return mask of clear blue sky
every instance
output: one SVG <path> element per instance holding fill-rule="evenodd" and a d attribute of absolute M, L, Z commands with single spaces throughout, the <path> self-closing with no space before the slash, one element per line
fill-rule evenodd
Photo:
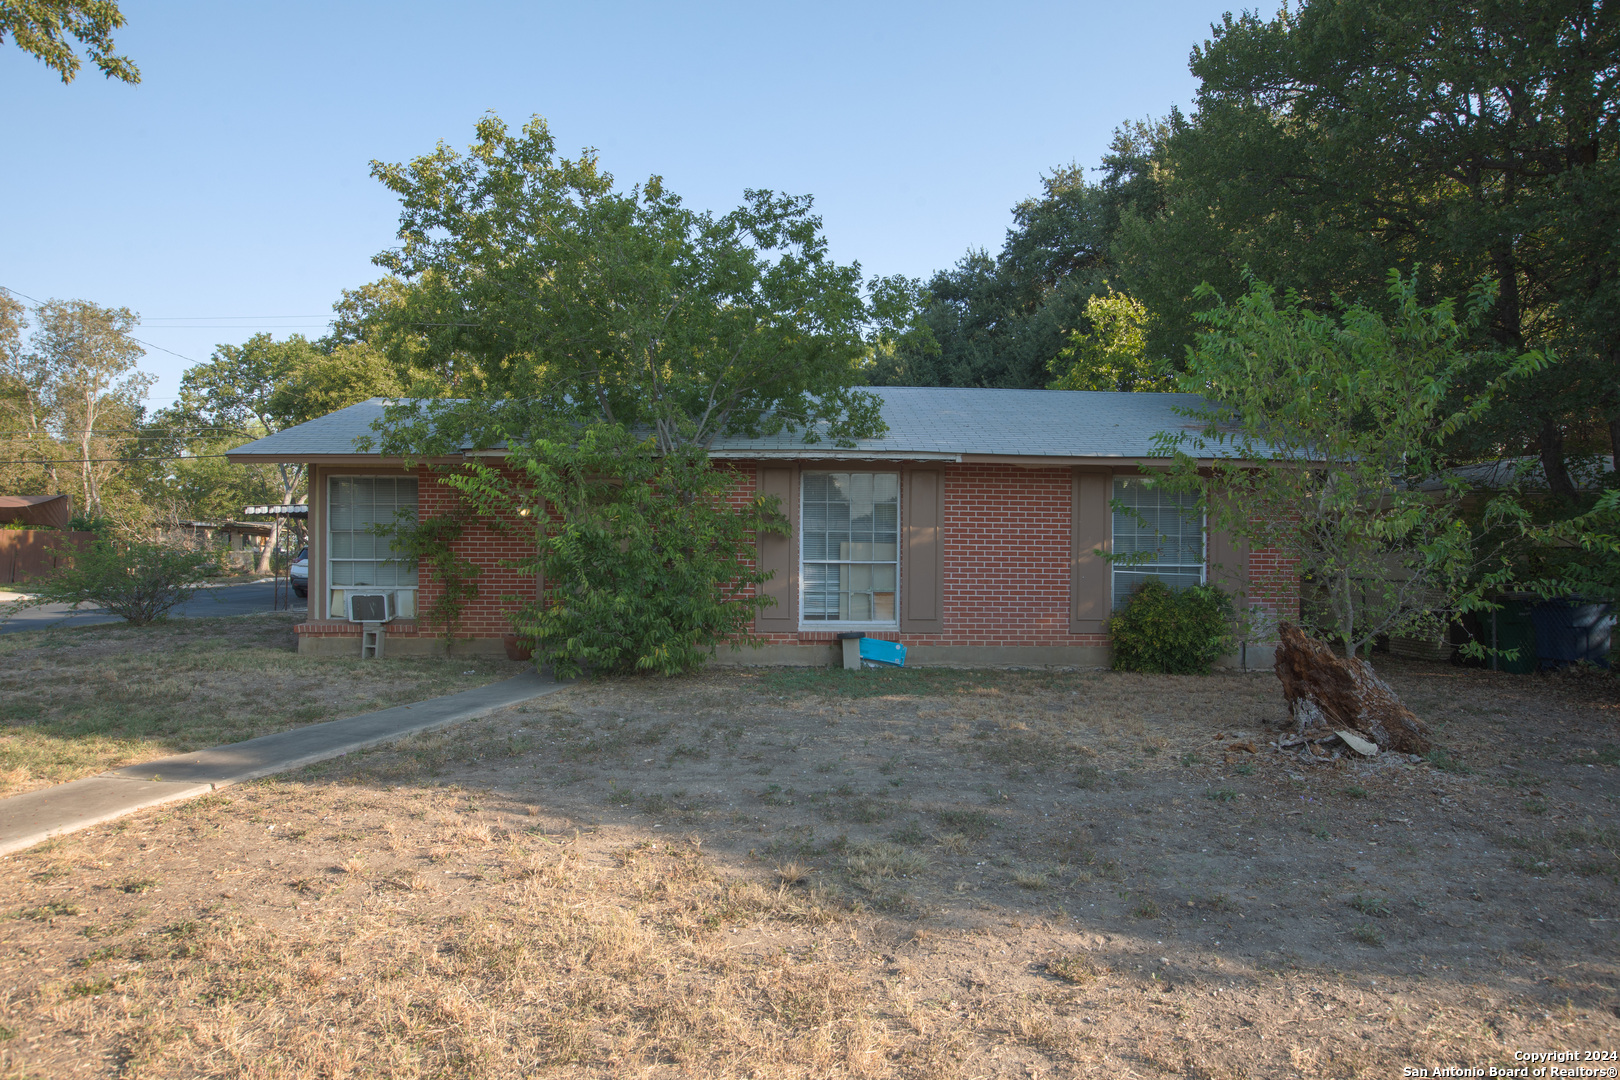
<path fill-rule="evenodd" d="M 0 48 L 0 100 L 5 104 L 5 167 L 0 170 L 0 284 L 38 298 L 81 298 L 140 312 L 142 340 L 200 362 L 221 342 L 240 342 L 256 331 L 322 333 L 338 291 L 380 276 L 370 257 L 392 244 L 398 206 L 368 172 L 371 159 L 406 160 L 443 141 L 464 148 L 478 116 L 492 109 L 516 126 L 533 113 L 547 118 L 564 152 L 597 147 L 607 168 L 625 185 L 657 172 L 694 207 L 728 210 L 750 186 L 814 195 L 836 258 L 873 272 L 926 276 L 976 246 L 999 248 L 1014 204 L 1037 190 L 1042 171 L 1073 161 L 1095 166 L 1116 124 L 1189 106 L 1194 88 L 1186 58 L 1230 5 L 1213 0 L 1043 3 L 735 4 L 516 3 L 178 3 L 123 0 L 128 24 L 115 39 L 143 72 L 139 86 L 108 82 L 89 65 L 70 86 L 8 42 Z M 152 403 L 170 401 L 186 361 L 152 348 L 142 365 L 160 376 Z"/>

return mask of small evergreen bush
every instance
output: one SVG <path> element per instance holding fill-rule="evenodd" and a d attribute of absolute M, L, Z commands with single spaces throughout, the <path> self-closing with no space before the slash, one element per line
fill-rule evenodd
<path fill-rule="evenodd" d="M 1230 597 L 1216 586 L 1200 585 L 1176 593 L 1160 580 L 1149 578 L 1132 593 L 1125 607 L 1109 622 L 1115 670 L 1177 674 L 1207 674 L 1215 661 L 1232 649 L 1234 608 Z"/>

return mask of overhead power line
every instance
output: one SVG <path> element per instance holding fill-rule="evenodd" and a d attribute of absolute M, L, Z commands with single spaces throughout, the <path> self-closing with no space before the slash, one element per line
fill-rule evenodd
<path fill-rule="evenodd" d="M 41 431 L 32 433 L 24 431 L 5 433 L 0 431 L 0 440 L 27 440 L 31 438 L 57 439 L 88 434 L 94 437 L 110 437 L 116 434 L 132 435 L 137 438 L 170 438 L 191 436 L 209 433 L 239 434 L 248 438 L 252 433 L 244 432 L 239 428 L 214 426 L 176 430 L 170 430 L 158 427 L 142 428 L 108 428 L 61 430 L 54 432 Z"/>
<path fill-rule="evenodd" d="M 130 335 L 131 339 L 150 348 L 173 355 L 190 363 L 195 364 L 201 363 L 194 359 L 169 349 L 154 344 Z"/>
<path fill-rule="evenodd" d="M 86 464 L 113 463 L 133 464 L 155 462 L 224 458 L 230 455 L 226 453 L 212 454 L 168 455 L 144 457 L 93 458 L 89 459 L 75 458 L 52 460 L 34 459 L 0 460 L 0 465 L 70 466 Z"/>
<path fill-rule="evenodd" d="M 193 358 L 129 334 L 130 339 L 149 348 L 172 355 L 193 364 L 201 363 Z M 38 305 L 45 303 L 23 292 L 0 284 L 0 289 L 13 294 Z M 158 326 L 154 329 L 195 329 L 212 328 L 245 329 L 237 326 L 218 326 L 166 327 Z M 299 316 L 228 317 L 218 316 L 210 318 L 239 318 L 243 319 L 256 318 L 319 318 L 320 316 Z M 279 330 L 310 328 L 324 328 L 324 323 L 317 327 L 274 327 Z"/>
<path fill-rule="evenodd" d="M 230 329 L 234 330 L 253 329 L 253 324 L 240 325 L 228 324 L 196 324 L 180 326 L 152 326 L 143 319 L 142 325 L 155 329 Z M 329 324 L 283 324 L 266 328 L 278 331 L 324 329 Z"/>

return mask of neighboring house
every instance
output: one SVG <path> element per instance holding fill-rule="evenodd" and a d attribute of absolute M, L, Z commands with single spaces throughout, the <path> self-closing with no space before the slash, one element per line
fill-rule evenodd
<path fill-rule="evenodd" d="M 838 633 L 853 630 L 906 643 L 909 664 L 1102 666 L 1109 660 L 1107 624 L 1112 612 L 1144 577 L 1159 576 L 1178 586 L 1213 580 L 1277 619 L 1298 617 L 1298 580 L 1290 565 L 1275 552 L 1251 552 L 1222 534 L 1206 534 L 1194 498 L 1155 491 L 1141 483 L 1155 433 L 1189 424 L 1175 409 L 1198 399 L 1170 394 L 940 388 L 879 388 L 888 434 L 847 448 L 805 444 L 795 435 L 717 441 L 711 457 L 736 471 L 738 495 L 777 494 L 792 523 L 791 536 L 765 536 L 757 547 L 758 564 L 775 574 L 762 588 L 778 603 L 759 612 L 755 626 L 764 648 L 719 652 L 721 663 L 832 664 Z M 401 510 L 429 516 L 452 508 L 452 493 L 437 481 L 436 468 L 500 456 L 500 450 L 472 450 L 407 469 L 400 460 L 354 448 L 370 436 L 386 402 L 375 398 L 242 446 L 229 455 L 238 463 L 294 462 L 310 467 L 310 617 L 298 629 L 301 653 L 358 654 L 360 626 L 346 621 L 345 597 L 356 591 L 393 593 L 399 618 L 387 628 L 389 654 L 443 652 L 442 627 L 429 627 L 415 615 L 430 609 L 438 588 L 430 573 L 398 560 L 372 526 L 392 522 Z M 503 565 L 533 553 L 521 532 L 472 527 L 456 546 L 482 567 L 479 598 L 468 604 L 457 630 L 457 650 L 500 651 L 510 597 L 540 595 L 543 583 Z M 1155 552 L 1152 565 L 1110 565 L 1097 551 Z M 1270 665 L 1269 642 L 1247 645 L 1248 666 Z M 1157 532 L 1110 508 L 1117 498 L 1157 526 Z"/>
<path fill-rule="evenodd" d="M 183 520 L 168 528 L 159 530 L 159 538 L 169 543 L 185 544 L 196 550 L 214 550 L 221 553 L 224 563 L 235 572 L 248 573 L 253 571 L 261 559 L 264 548 L 270 542 L 272 527 L 268 523 L 233 521 L 216 522 Z"/>
<path fill-rule="evenodd" d="M 1456 467 L 1448 470 L 1447 477 L 1461 479 L 1469 491 L 1464 503 L 1476 506 L 1503 490 L 1514 489 L 1531 496 L 1545 496 L 1549 489 L 1543 465 L 1538 457 L 1521 456 L 1500 458 L 1490 461 Z M 1576 491 L 1582 493 L 1601 491 L 1612 479 L 1615 467 L 1612 456 L 1591 455 L 1567 460 L 1566 465 Z M 1436 476 L 1419 484 L 1417 490 L 1428 492 L 1439 492 L 1445 488 L 1447 482 Z"/>

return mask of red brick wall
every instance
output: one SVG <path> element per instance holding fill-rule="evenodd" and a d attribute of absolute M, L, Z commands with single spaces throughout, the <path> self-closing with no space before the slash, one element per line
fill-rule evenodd
<path fill-rule="evenodd" d="M 944 569 L 945 632 L 936 634 L 881 632 L 871 635 L 923 646 L 1106 646 L 1107 634 L 1076 634 L 1068 631 L 1072 476 L 1067 467 L 1027 468 L 1010 465 L 951 465 L 945 468 Z M 1298 618 L 1298 580 L 1292 561 L 1270 549 L 1250 556 L 1250 597 L 1276 617 Z M 779 644 L 827 643 L 836 639 L 836 631 L 805 631 L 797 633 L 763 635 L 766 641 Z M 751 497 L 755 487 L 755 466 L 737 462 L 739 499 Z"/>
<path fill-rule="evenodd" d="M 536 596 L 536 574 L 515 569 L 513 564 L 532 560 L 534 549 L 532 525 L 515 515 L 507 519 L 508 528 L 500 531 L 478 520 L 467 525 L 461 538 L 451 544 L 452 550 L 478 564 L 482 571 L 475 580 L 479 596 L 466 602 L 455 632 L 458 637 L 496 638 L 514 631 L 508 613 L 522 602 Z M 418 468 L 419 490 L 419 517 L 452 516 L 459 507 L 458 494 L 441 480 L 444 474 L 424 465 Z M 418 570 L 418 625 L 438 637 L 446 631 L 441 622 L 430 621 L 432 605 L 444 594 L 444 588 L 430 567 L 423 565 Z M 508 476 L 515 478 L 516 472 L 507 469 Z"/>
<path fill-rule="evenodd" d="M 1263 609 L 1274 619 L 1296 621 L 1300 618 L 1300 585 L 1297 559 L 1273 547 L 1251 552 L 1249 559 L 1249 595 L 1251 606 Z"/>
<path fill-rule="evenodd" d="M 1069 633 L 1069 571 L 1072 485 L 1070 469 L 955 464 L 946 466 L 944 517 L 944 633 L 937 634 L 875 633 L 910 645 L 993 646 L 1106 646 L 1107 635 Z M 532 525 L 514 517 L 514 527 L 504 533 L 475 522 L 452 547 L 484 568 L 477 581 L 480 596 L 466 604 L 457 636 L 498 637 L 512 631 L 507 614 L 515 605 L 514 597 L 533 597 L 536 577 L 504 565 L 533 555 Z M 1274 550 L 1260 550 L 1249 556 L 1251 599 L 1277 617 L 1298 618 L 1298 574 L 1291 560 Z M 443 635 L 443 625 L 428 623 L 428 612 L 443 588 L 427 566 L 420 569 L 417 628 L 397 623 L 390 634 Z M 424 518 L 454 511 L 456 495 L 432 468 L 419 468 L 420 513 Z M 744 506 L 757 491 L 757 467 L 752 461 L 727 464 L 737 477 L 730 498 L 733 505 Z M 782 644 L 828 643 L 836 638 L 833 631 L 765 635 L 767 642 Z"/>
<path fill-rule="evenodd" d="M 534 552 L 532 526 L 513 515 L 510 528 L 501 531 L 475 519 L 451 548 L 482 567 L 475 581 L 479 596 L 465 602 L 455 630 L 457 638 L 498 638 L 514 631 L 508 615 L 521 601 L 536 595 L 536 574 L 516 570 L 511 564 L 529 559 Z M 397 620 L 389 625 L 389 637 L 443 637 L 447 628 L 431 615 L 432 606 L 444 593 L 444 587 L 430 566 L 418 567 L 417 618 Z M 445 473 L 425 465 L 417 467 L 419 519 L 453 514 L 458 506 L 458 494 L 441 480 Z M 306 624 L 298 629 L 301 634 L 317 636 L 352 636 L 360 633 L 358 624 L 330 620 Z"/>

